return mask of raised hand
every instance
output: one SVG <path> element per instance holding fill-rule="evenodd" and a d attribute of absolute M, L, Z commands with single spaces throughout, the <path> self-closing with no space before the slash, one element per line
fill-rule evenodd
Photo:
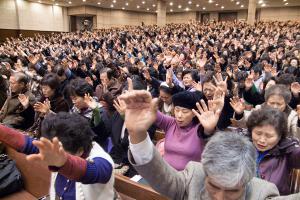
<path fill-rule="evenodd" d="M 98 104 L 94 98 L 89 95 L 91 94 L 85 94 L 84 98 L 84 102 L 88 105 L 89 108 L 94 109 L 98 106 Z"/>
<path fill-rule="evenodd" d="M 239 97 L 235 97 L 237 96 L 234 97 L 230 99 L 230 104 L 234 110 L 237 114 L 241 114 L 243 113 L 245 109 L 245 105 L 244 103 L 240 101 Z"/>
<path fill-rule="evenodd" d="M 52 141 L 42 137 L 40 140 L 36 140 L 32 142 L 39 150 L 39 154 L 32 154 L 27 156 L 26 159 L 29 161 L 41 161 L 45 163 L 46 165 L 50 166 L 61 167 L 66 163 L 67 159 L 67 154 L 59 141 L 56 137 L 52 139 Z"/>
<path fill-rule="evenodd" d="M 125 102 L 123 100 L 119 100 L 119 98 L 116 99 L 118 100 L 114 100 L 114 104 L 113 105 L 117 111 L 121 116 L 125 116 L 126 106 Z"/>
<path fill-rule="evenodd" d="M 202 84 L 200 83 L 198 83 L 194 81 L 192 83 L 192 87 L 196 90 L 202 92 Z"/>
<path fill-rule="evenodd" d="M 173 73 L 172 69 L 168 69 L 166 75 L 166 82 L 168 86 L 172 88 L 174 86 L 173 83 Z"/>
<path fill-rule="evenodd" d="M 33 106 L 35 111 L 38 112 L 45 114 L 49 113 L 49 112 L 51 108 L 50 102 L 48 99 L 43 102 L 45 103 L 38 102 Z"/>
<path fill-rule="evenodd" d="M 145 139 L 147 135 L 147 131 L 150 126 L 154 123 L 156 119 L 156 115 L 158 107 L 157 104 L 159 99 L 152 99 L 151 95 L 148 91 L 142 90 L 133 90 L 132 84 L 132 80 L 128 78 L 128 92 L 127 92 L 119 97 L 120 100 L 124 101 L 126 107 L 125 114 L 125 121 L 126 127 L 130 135 L 130 139 L 133 144 L 139 143 Z"/>
<path fill-rule="evenodd" d="M 299 96 L 300 88 L 300 84 L 297 82 L 293 82 L 291 85 L 291 91 L 295 97 L 298 97 Z"/>
<path fill-rule="evenodd" d="M 300 105 L 297 105 L 297 109 L 296 109 L 298 116 L 299 120 L 300 118 Z"/>
<path fill-rule="evenodd" d="M 22 105 L 25 109 L 28 108 L 29 104 L 29 97 L 27 97 L 27 96 L 23 94 L 19 94 L 18 97 L 18 99 Z"/>
<path fill-rule="evenodd" d="M 225 93 L 227 93 L 227 81 L 228 77 L 227 75 L 224 81 L 221 73 L 218 73 L 214 76 L 213 77 L 216 83 L 217 87 L 218 87 Z"/>
<path fill-rule="evenodd" d="M 225 94 L 222 90 L 221 88 L 216 88 L 212 102 L 212 107 L 215 112 L 219 110 L 222 111 L 225 103 Z"/>
<path fill-rule="evenodd" d="M 197 117 L 202 126 L 203 126 L 205 133 L 209 134 L 213 133 L 217 124 L 218 123 L 221 111 L 222 110 L 217 110 L 216 112 L 213 108 L 213 103 L 212 101 L 208 101 L 208 107 L 206 104 L 203 99 L 200 101 L 200 105 L 197 101 L 196 105 L 198 109 L 198 113 L 196 110 L 192 109 L 193 112 Z"/>

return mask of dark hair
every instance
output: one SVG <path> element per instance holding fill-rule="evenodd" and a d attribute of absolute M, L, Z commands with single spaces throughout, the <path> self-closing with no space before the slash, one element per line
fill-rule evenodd
<path fill-rule="evenodd" d="M 111 80 L 113 77 L 113 70 L 109 68 L 104 68 L 100 70 L 100 74 L 106 73 L 107 75 L 108 80 Z"/>
<path fill-rule="evenodd" d="M 55 90 L 59 87 L 60 83 L 59 79 L 57 75 L 53 73 L 49 73 L 45 75 L 41 81 L 41 85 L 48 86 L 53 90 Z"/>
<path fill-rule="evenodd" d="M 295 83 L 295 77 L 294 75 L 289 73 L 284 73 L 286 74 L 283 74 L 280 76 L 276 78 L 276 82 L 277 84 L 281 84 L 285 85 L 289 87 L 291 83 L 292 84 L 294 81 Z"/>
<path fill-rule="evenodd" d="M 260 76 L 262 73 L 262 69 L 259 65 L 255 65 L 252 69 L 254 73 L 259 73 Z"/>
<path fill-rule="evenodd" d="M 188 74 L 190 74 L 192 79 L 197 82 L 198 82 L 199 78 L 197 72 L 193 70 L 184 70 L 182 73 L 182 80 L 184 76 Z"/>
<path fill-rule="evenodd" d="M 72 80 L 71 81 L 68 85 L 68 90 L 67 90 L 70 96 L 77 96 L 84 97 L 85 94 L 90 94 L 90 96 L 93 96 L 93 89 L 91 85 L 87 83 L 84 79 L 78 78 Z"/>
<path fill-rule="evenodd" d="M 65 70 L 63 66 L 59 64 L 55 65 L 55 66 L 53 70 L 53 74 L 54 73 L 61 77 L 61 76 L 65 75 Z"/>
<path fill-rule="evenodd" d="M 249 132 L 252 137 L 252 132 L 255 127 L 259 126 L 268 125 L 272 125 L 276 131 L 277 135 L 282 138 L 285 138 L 288 133 L 287 123 L 287 119 L 285 113 L 273 108 L 266 107 L 258 110 L 254 110 L 249 117 L 246 124 Z"/>
<path fill-rule="evenodd" d="M 213 71 L 207 71 L 207 72 L 204 76 L 202 82 L 202 84 L 210 82 L 214 85 L 216 85 L 216 83 L 213 77 L 215 74 L 215 72 Z"/>
<path fill-rule="evenodd" d="M 173 95 L 173 90 L 170 88 L 164 85 L 160 85 L 159 90 L 160 91 L 162 91 L 170 95 Z"/>
<path fill-rule="evenodd" d="M 50 114 L 43 120 L 41 128 L 41 136 L 50 139 L 57 137 L 62 144 L 64 149 L 72 154 L 76 154 L 82 147 L 85 154 L 89 153 L 92 147 L 92 142 L 95 135 L 90 126 L 88 121 L 83 117 L 78 114 L 72 113 L 61 112 L 56 114 Z"/>

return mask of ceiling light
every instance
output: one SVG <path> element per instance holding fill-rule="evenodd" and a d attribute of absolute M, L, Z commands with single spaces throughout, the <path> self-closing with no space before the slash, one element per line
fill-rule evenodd
<path fill-rule="evenodd" d="M 125 10 L 125 7 L 122 7 L 122 10 Z"/>
<path fill-rule="evenodd" d="M 244 5 L 241 5 L 241 8 L 244 8 Z"/>
<path fill-rule="evenodd" d="M 169 5 L 172 6 L 173 6 L 173 2 L 170 2 Z"/>
<path fill-rule="evenodd" d="M 221 9 L 224 9 L 224 6 L 221 6 Z"/>
<path fill-rule="evenodd" d="M 112 4 L 109 6 L 112 8 L 115 6 Z"/>
<path fill-rule="evenodd" d="M 138 10 L 140 7 L 138 4 L 137 6 Z"/>
<path fill-rule="evenodd" d="M 262 3 L 262 7 L 265 7 L 266 6 L 265 2 L 263 5 Z"/>
<path fill-rule="evenodd" d="M 208 4 L 209 3 L 213 3 L 213 1 L 211 0 L 209 0 Z"/>
<path fill-rule="evenodd" d="M 239 0 L 237 3 L 236 1 L 236 5 L 239 5 L 240 4 Z"/>
<path fill-rule="evenodd" d="M 184 10 L 189 11 L 189 8 L 188 7 Z"/>
<path fill-rule="evenodd" d="M 145 4 L 145 1 L 143 1 L 142 4 Z"/>
<path fill-rule="evenodd" d="M 283 2 L 286 2 L 288 0 L 283 0 Z"/>
<path fill-rule="evenodd" d="M 204 10 L 207 8 L 205 7 L 201 8 Z"/>
<path fill-rule="evenodd" d="M 151 6 L 155 7 L 157 5 L 154 4 Z"/>
<path fill-rule="evenodd" d="M 116 3 L 116 0 L 113 0 L 113 3 Z"/>
<path fill-rule="evenodd" d="M 288 5 L 290 3 L 287 2 L 283 5 Z"/>
<path fill-rule="evenodd" d="M 70 1 L 67 3 L 72 4 L 72 2 Z"/>
<path fill-rule="evenodd" d="M 170 12 L 173 12 L 173 9 L 170 9 Z"/>
<path fill-rule="evenodd" d="M 148 11 L 151 9 L 147 8 L 147 12 Z"/>
<path fill-rule="evenodd" d="M 41 1 L 40 0 L 37 2 L 41 3 Z"/>
<path fill-rule="evenodd" d="M 86 0 L 81 0 L 84 2 L 86 2 Z"/>
<path fill-rule="evenodd" d="M 182 6 L 180 5 L 178 5 L 178 8 L 182 8 Z"/>
<path fill-rule="evenodd" d="M 262 4 L 263 2 L 263 0 L 261 0 L 257 3 Z"/>
<path fill-rule="evenodd" d="M 96 3 L 99 5 L 102 3 L 100 2 Z"/>
<path fill-rule="evenodd" d="M 127 1 L 125 5 L 128 6 L 129 4 Z"/>
<path fill-rule="evenodd" d="M 215 4 L 217 6 L 220 4 Z"/>
<path fill-rule="evenodd" d="M 201 5 L 197 4 L 196 7 L 199 7 Z"/>
<path fill-rule="evenodd" d="M 57 6 L 60 4 L 56 3 L 54 4 Z"/>
<path fill-rule="evenodd" d="M 192 4 L 192 1 L 189 1 L 188 4 Z"/>

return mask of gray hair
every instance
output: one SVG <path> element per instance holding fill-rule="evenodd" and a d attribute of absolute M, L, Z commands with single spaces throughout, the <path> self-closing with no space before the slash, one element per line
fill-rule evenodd
<path fill-rule="evenodd" d="M 222 131 L 215 134 L 209 141 L 206 146 L 202 155 L 202 162 L 204 170 L 207 176 L 211 178 L 219 184 L 223 186 L 230 187 L 234 187 L 238 185 L 242 185 L 244 186 L 255 176 L 256 166 L 256 151 L 252 143 L 248 138 L 237 133 L 227 132 Z"/>
<path fill-rule="evenodd" d="M 291 93 L 289 89 L 286 85 L 280 84 L 275 84 L 277 85 L 270 86 L 265 92 L 265 98 L 266 102 L 268 100 L 270 96 L 275 95 L 281 96 L 283 97 L 286 104 L 288 104 L 290 102 L 291 98 L 292 98 Z"/>
<path fill-rule="evenodd" d="M 25 73 L 21 72 L 14 72 L 12 75 L 16 80 L 18 83 L 24 83 L 25 86 L 29 81 L 29 78 Z"/>

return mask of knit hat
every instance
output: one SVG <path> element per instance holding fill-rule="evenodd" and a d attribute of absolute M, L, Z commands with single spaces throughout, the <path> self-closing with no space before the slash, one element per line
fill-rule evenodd
<path fill-rule="evenodd" d="M 198 91 L 192 92 L 186 91 L 182 91 L 184 92 L 180 92 L 173 95 L 172 99 L 174 107 L 177 106 L 178 106 L 189 109 L 197 109 L 196 104 L 198 102 L 202 99 L 203 99 L 203 95 L 202 93 Z"/>

